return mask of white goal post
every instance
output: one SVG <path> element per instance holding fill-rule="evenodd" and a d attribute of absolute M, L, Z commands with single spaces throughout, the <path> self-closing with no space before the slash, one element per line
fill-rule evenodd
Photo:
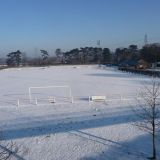
<path fill-rule="evenodd" d="M 70 86 L 65 85 L 63 86 L 43 86 L 33 87 L 29 87 L 29 91 L 28 89 L 29 93 L 29 101 L 31 102 L 33 99 L 32 94 L 32 90 L 37 89 L 44 89 L 57 88 L 62 88 L 63 90 L 63 88 L 67 90 L 67 95 L 68 93 L 67 98 L 68 96 L 71 100 L 72 103 L 73 100 L 71 88 Z"/>

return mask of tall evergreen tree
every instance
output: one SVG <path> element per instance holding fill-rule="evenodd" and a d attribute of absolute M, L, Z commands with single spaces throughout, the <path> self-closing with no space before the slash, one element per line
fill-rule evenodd
<path fill-rule="evenodd" d="M 20 65 L 22 61 L 22 54 L 18 49 L 16 52 L 12 52 L 7 55 L 7 59 L 6 62 L 8 66 L 20 66 Z"/>

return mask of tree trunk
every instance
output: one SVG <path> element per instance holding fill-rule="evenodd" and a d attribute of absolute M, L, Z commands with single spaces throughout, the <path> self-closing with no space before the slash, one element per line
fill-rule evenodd
<path fill-rule="evenodd" d="M 154 97 L 154 102 L 152 111 L 153 111 L 152 115 L 153 113 L 152 117 L 153 115 L 152 122 L 152 128 L 153 126 L 152 130 L 153 128 L 152 133 L 152 148 L 153 146 L 152 150 L 152 154 L 153 158 L 152 156 L 153 160 L 154 160 L 158 159 L 156 157 L 156 150 L 155 137 L 156 139 L 155 134 L 155 126 L 156 128 L 155 123 L 155 108 L 156 102 Z"/>
<path fill-rule="evenodd" d="M 154 126 L 153 129 L 152 142 L 152 148 L 153 146 L 152 150 L 153 156 L 153 160 L 156 160 L 156 150 L 155 137 L 155 126 L 153 125 Z"/>

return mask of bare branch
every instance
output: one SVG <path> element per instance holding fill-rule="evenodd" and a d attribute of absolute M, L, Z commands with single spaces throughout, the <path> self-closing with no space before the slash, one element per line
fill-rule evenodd
<path fill-rule="evenodd" d="M 134 125 L 138 127 L 139 129 L 144 131 L 152 135 L 152 154 L 153 152 L 152 158 L 155 159 L 156 159 L 157 154 L 156 153 L 156 146 L 155 139 L 157 136 L 158 131 L 160 131 L 160 102 L 159 98 L 160 94 L 160 83 L 153 79 L 150 86 L 148 85 L 149 86 L 144 85 L 143 90 L 139 93 L 139 97 L 141 97 L 137 99 L 138 105 L 134 111 L 136 114 L 141 120 L 135 123 Z"/>

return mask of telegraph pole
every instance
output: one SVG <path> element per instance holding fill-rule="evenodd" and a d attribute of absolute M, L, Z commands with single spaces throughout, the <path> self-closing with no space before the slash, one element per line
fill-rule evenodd
<path fill-rule="evenodd" d="M 101 47 L 101 41 L 99 40 L 97 40 L 98 52 L 98 63 L 100 64 L 102 60 L 102 56 Z"/>
<path fill-rule="evenodd" d="M 100 40 L 97 40 L 97 45 L 100 49 Z"/>
<path fill-rule="evenodd" d="M 148 43 L 148 38 L 147 34 L 145 34 L 144 39 L 144 45 L 147 45 Z"/>

